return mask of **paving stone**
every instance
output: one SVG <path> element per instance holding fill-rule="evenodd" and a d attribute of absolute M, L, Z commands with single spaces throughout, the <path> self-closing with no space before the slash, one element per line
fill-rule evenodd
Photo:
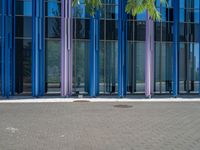
<path fill-rule="evenodd" d="M 200 102 L 163 103 L 133 103 L 82 103 L 77 102 L 75 103 L 64 103 L 20 104 L 0 104 L 0 150 L 58 150 L 128 150 L 199 150 L 200 144 Z"/>

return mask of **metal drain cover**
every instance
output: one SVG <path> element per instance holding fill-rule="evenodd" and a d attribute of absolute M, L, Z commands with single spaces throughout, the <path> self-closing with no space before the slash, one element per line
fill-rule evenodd
<path fill-rule="evenodd" d="M 77 103 L 86 102 L 91 102 L 88 100 L 76 100 L 73 102 L 79 102 Z"/>
<path fill-rule="evenodd" d="M 114 107 L 119 108 L 132 108 L 134 106 L 130 105 L 125 105 L 122 104 L 118 105 L 114 105 Z"/>

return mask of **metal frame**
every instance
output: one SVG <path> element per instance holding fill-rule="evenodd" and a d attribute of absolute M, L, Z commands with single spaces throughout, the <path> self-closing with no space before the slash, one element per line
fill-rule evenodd
<path fill-rule="evenodd" d="M 173 5 L 174 3 L 174 18 L 173 35 L 173 67 L 172 65 L 173 71 L 172 69 L 173 75 L 173 82 L 172 86 L 173 90 L 173 96 L 176 97 L 178 96 L 179 90 L 179 49 L 180 45 L 179 40 L 179 0 L 174 0 Z"/>
<path fill-rule="evenodd" d="M 90 84 L 89 93 L 91 97 L 96 97 L 99 93 L 99 46 L 100 32 L 100 15 L 99 11 L 97 11 L 94 16 L 91 16 L 90 21 Z"/>
<path fill-rule="evenodd" d="M 1 46 L 2 44 L 1 51 L 1 59 L 2 63 L 1 66 L 2 64 L 1 69 L 2 69 L 1 71 L 2 77 L 1 81 L 2 79 L 2 96 L 5 96 L 5 15 L 6 17 L 5 10 L 5 0 L 2 0 L 2 5 L 1 3 L 2 8 L 2 12 L 1 21 L 2 25 L 1 26 L 2 31 L 0 32 L 2 32 L 1 39 L 2 37 L 1 42 L 2 43 Z"/>
<path fill-rule="evenodd" d="M 118 95 L 119 97 L 123 97 L 126 96 L 127 88 L 127 53 L 127 47 L 128 43 L 127 38 L 127 15 L 125 11 L 125 7 L 126 7 L 127 0 L 119 0 L 119 6 L 118 19 L 119 17 L 118 24 Z"/>
<path fill-rule="evenodd" d="M 73 28 L 72 23 L 73 25 L 72 14 L 72 0 L 62 0 L 62 6 L 61 27 L 61 95 L 67 97 L 71 96 L 72 94 L 72 78 L 73 68 L 72 62 L 73 56 L 72 49 L 73 41 L 72 34 Z"/>
<path fill-rule="evenodd" d="M 2 15 L 1 19 L 2 23 L 2 32 L 1 37 L 2 39 L 1 44 L 2 42 L 1 52 L 2 58 L 1 56 L 2 62 L 1 66 L 2 82 L 2 96 L 6 96 L 8 98 L 11 94 L 14 95 L 15 89 L 15 66 L 15 44 L 14 40 L 15 32 L 15 0 L 2 0 Z M 11 63 L 13 64 L 11 68 Z"/>
<path fill-rule="evenodd" d="M 44 13 L 45 1 L 43 0 L 33 0 L 32 3 L 32 95 L 35 97 L 43 96 L 45 91 L 45 60 L 45 44 L 44 46 L 45 40 L 44 34 L 45 16 L 44 18 L 45 11 Z"/>
<path fill-rule="evenodd" d="M 16 87 L 15 82 L 16 78 L 15 80 L 16 71 L 15 73 L 16 68 L 15 70 L 16 62 L 16 44 L 15 40 L 16 34 L 16 0 L 13 0 L 13 6 L 12 4 L 13 14 L 13 23 L 12 30 L 13 28 L 12 37 L 13 41 L 12 42 L 13 46 L 12 55 L 11 59 L 12 57 L 11 65 L 12 63 L 11 70 L 12 71 L 11 78 L 11 84 L 12 82 L 11 88 L 12 86 L 11 91 L 11 95 L 15 95 L 15 85 Z"/>
<path fill-rule="evenodd" d="M 145 71 L 145 96 L 150 98 L 153 94 L 154 90 L 154 22 L 151 17 L 150 17 L 148 12 L 146 12 L 146 44 L 145 42 L 146 50 L 146 54 Z"/>

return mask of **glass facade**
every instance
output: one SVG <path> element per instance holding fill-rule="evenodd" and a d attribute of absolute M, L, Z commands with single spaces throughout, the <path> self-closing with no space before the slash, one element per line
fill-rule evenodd
<path fill-rule="evenodd" d="M 178 94 L 199 94 L 199 76 L 200 37 L 199 25 L 200 19 L 200 2 L 192 0 L 179 0 L 179 21 L 178 50 Z M 119 10 L 120 0 L 102 0 L 103 5 L 100 11 L 100 17 L 99 38 L 99 64 L 97 73 L 99 74 L 98 91 L 99 95 L 117 95 L 119 92 L 119 40 Z M 12 84 L 8 86 L 14 86 L 14 93 L 10 92 L 11 95 L 32 95 L 32 77 L 33 73 L 32 46 L 32 21 L 32 4 L 33 0 L 10 0 L 14 2 L 13 10 L 16 10 L 13 16 L 14 20 L 13 27 L 15 30 L 14 46 L 13 51 L 10 56 L 10 66 L 14 68 L 14 72 L 10 71 Z M 161 21 L 154 21 L 154 70 L 152 70 L 154 77 L 153 88 L 154 94 L 173 94 L 173 89 L 174 75 L 173 68 L 174 42 L 173 38 L 174 34 L 174 4 L 175 0 L 168 0 L 168 5 L 160 4 L 160 0 L 156 0 L 156 8 L 162 13 Z M 90 30 L 91 26 L 90 22 L 91 18 L 86 11 L 82 0 L 81 4 L 73 9 L 72 13 L 73 21 L 73 28 L 70 29 L 73 35 L 72 58 L 73 61 L 72 66 L 73 70 L 72 87 L 72 91 L 73 95 L 90 95 L 91 71 L 90 65 L 91 61 L 90 55 L 92 38 Z M 45 21 L 45 55 L 44 59 L 45 63 L 44 75 L 45 83 L 45 94 L 60 94 L 62 89 L 61 84 L 61 51 L 62 47 L 61 36 L 61 16 L 63 0 L 44 0 Z M 126 82 L 126 94 L 130 95 L 141 94 L 145 94 L 145 84 L 146 40 L 146 12 L 133 17 L 127 14 L 127 20 L 125 20 L 127 24 L 127 29 L 126 72 L 124 78 Z M 0 32 L 0 48 L 1 46 L 0 60 L 1 64 L 0 69 L 0 93 L 7 86 L 3 86 L 5 73 L 4 68 L 4 47 L 1 45 L 5 43 L 2 32 L 3 28 L 2 5 L 4 0 L 0 0 L 1 7 L 0 12 L 1 21 Z"/>
<path fill-rule="evenodd" d="M 162 13 L 162 19 L 160 22 L 156 22 L 155 25 L 155 61 L 155 71 L 154 69 L 155 74 L 154 81 L 155 81 L 154 86 L 155 93 L 160 93 L 171 94 L 172 92 L 172 79 L 173 81 L 172 74 L 172 64 L 173 42 L 173 1 L 168 1 L 168 6 L 161 4 L 158 1 L 156 4 L 157 9 Z"/>
<path fill-rule="evenodd" d="M 180 24 L 180 44 L 179 65 L 179 89 L 180 93 L 198 93 L 199 89 L 199 60 L 199 8 L 199 1 L 186 0 L 182 0 L 180 3 L 180 20 L 179 18 Z"/>
<path fill-rule="evenodd" d="M 60 51 L 61 47 L 61 1 L 59 0 L 45 0 L 45 92 L 50 94 L 51 93 L 60 93 L 60 67 L 61 69 L 60 63 L 60 59 L 61 55 Z"/>

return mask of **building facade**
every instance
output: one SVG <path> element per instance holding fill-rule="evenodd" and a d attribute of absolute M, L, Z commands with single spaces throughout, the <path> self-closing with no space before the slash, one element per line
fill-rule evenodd
<path fill-rule="evenodd" d="M 102 0 L 103 4 L 102 8 L 91 17 L 87 13 L 85 7 L 82 3 L 78 6 L 74 8 L 71 7 L 71 0 L 0 0 L 0 12 L 1 24 L 0 29 L 1 33 L 0 42 L 1 49 L 0 58 L 1 65 L 0 72 L 0 93 L 4 97 L 23 95 L 30 95 L 37 97 L 48 95 L 60 95 L 66 97 L 74 95 L 88 95 L 94 97 L 101 95 L 117 95 L 121 97 L 128 95 L 133 95 L 142 94 L 148 97 L 158 94 L 172 95 L 175 97 L 182 94 L 200 94 L 200 74 L 199 70 L 200 64 L 200 49 L 199 45 L 200 41 L 200 32 L 199 28 L 200 18 L 200 0 L 168 0 L 168 5 L 160 4 L 159 0 L 156 1 L 156 6 L 162 15 L 162 20 L 153 22 L 147 13 L 145 12 L 134 17 L 125 13 L 126 0 Z"/>

